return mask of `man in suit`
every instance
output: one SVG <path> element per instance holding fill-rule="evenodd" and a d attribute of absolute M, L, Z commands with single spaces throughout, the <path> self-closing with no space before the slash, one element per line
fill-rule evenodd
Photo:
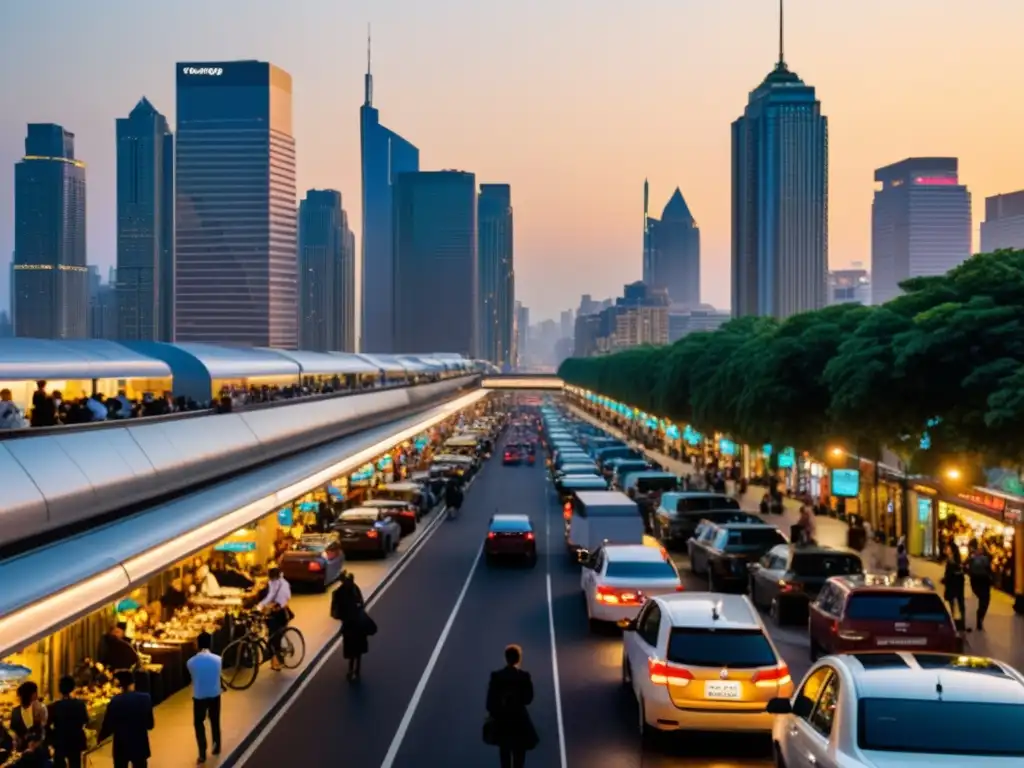
<path fill-rule="evenodd" d="M 147 768 L 148 760 L 151 755 L 148 734 L 155 727 L 152 701 L 149 694 L 135 691 L 134 676 L 130 671 L 118 671 L 115 676 L 122 692 L 112 697 L 107 708 L 99 735 L 100 741 L 113 736 L 113 760 L 114 768 Z"/>
<path fill-rule="evenodd" d="M 89 723 L 89 717 L 85 701 L 71 697 L 76 686 L 75 680 L 70 676 L 63 676 L 59 682 L 59 691 L 62 697 L 48 706 L 47 728 L 49 745 L 53 747 L 55 768 L 82 768 L 82 757 L 87 745 L 85 730 Z"/>
<path fill-rule="evenodd" d="M 510 645 L 504 651 L 506 667 L 491 673 L 487 694 L 486 708 L 493 727 L 485 738 L 499 749 L 501 768 L 524 768 L 526 752 L 535 748 L 538 742 L 538 737 L 527 708 L 532 702 L 534 693 L 530 674 L 521 669 L 522 652 L 518 645 Z"/>

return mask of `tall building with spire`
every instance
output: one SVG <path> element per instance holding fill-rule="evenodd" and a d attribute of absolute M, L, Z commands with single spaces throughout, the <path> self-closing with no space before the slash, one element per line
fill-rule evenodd
<path fill-rule="evenodd" d="M 376 354 L 394 352 L 395 325 L 394 286 L 395 262 L 392 227 L 393 186 L 399 174 L 419 171 L 419 150 L 412 144 L 380 123 L 379 111 L 373 106 L 373 87 L 370 40 L 368 35 L 367 70 L 364 81 L 364 102 L 360 110 L 362 191 L 362 249 L 361 270 L 362 276 L 360 350 Z"/>
<path fill-rule="evenodd" d="M 700 231 L 680 189 L 676 188 L 662 212 L 661 219 L 652 219 L 647 212 L 647 185 L 645 181 L 645 276 L 643 282 L 651 289 L 666 291 L 673 305 L 696 307 L 700 304 Z"/>
<path fill-rule="evenodd" d="M 775 67 L 751 93 L 744 114 L 732 124 L 732 316 L 759 315 L 781 318 L 827 305 L 828 255 L 828 126 L 815 90 L 789 69 L 784 57 L 783 4 L 780 0 L 779 29 L 779 57 Z"/>

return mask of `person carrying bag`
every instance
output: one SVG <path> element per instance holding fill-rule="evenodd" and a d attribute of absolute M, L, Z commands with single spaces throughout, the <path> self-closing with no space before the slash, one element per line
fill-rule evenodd
<path fill-rule="evenodd" d="M 378 629 L 376 624 L 366 611 L 363 596 L 350 571 L 344 571 L 341 577 L 341 583 L 332 596 L 331 605 L 331 617 L 341 622 L 341 630 L 344 658 L 348 660 L 348 670 L 346 678 L 350 683 L 361 678 L 361 659 L 368 651 L 368 638 L 376 634 Z"/>
<path fill-rule="evenodd" d="M 524 768 L 526 752 L 533 750 L 539 744 L 539 738 L 527 708 L 532 702 L 534 695 L 531 676 L 520 668 L 522 654 L 518 645 L 510 645 L 505 650 L 506 667 L 491 673 L 487 694 L 486 705 L 487 712 L 482 731 L 484 744 L 498 747 L 501 768 Z"/>

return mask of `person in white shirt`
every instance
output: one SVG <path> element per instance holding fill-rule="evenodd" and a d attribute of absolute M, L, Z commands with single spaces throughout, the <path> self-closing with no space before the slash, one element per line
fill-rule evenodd
<path fill-rule="evenodd" d="M 207 744 L 205 721 L 210 720 L 214 756 L 219 755 L 221 751 L 221 733 L 220 724 L 221 702 L 221 682 L 222 658 L 212 652 L 212 636 L 204 631 L 197 638 L 198 653 L 187 661 L 187 665 L 192 681 L 193 703 L 193 722 L 199 754 L 198 763 L 206 762 Z"/>
<path fill-rule="evenodd" d="M 280 634 L 288 624 L 290 617 L 290 610 L 288 606 L 291 596 L 291 589 L 289 583 L 284 578 L 278 568 L 272 568 L 267 572 L 270 580 L 266 596 L 259 602 L 258 607 L 267 614 L 267 624 L 269 636 L 269 644 L 274 654 L 271 664 L 273 670 L 281 669 L 281 661 Z"/>

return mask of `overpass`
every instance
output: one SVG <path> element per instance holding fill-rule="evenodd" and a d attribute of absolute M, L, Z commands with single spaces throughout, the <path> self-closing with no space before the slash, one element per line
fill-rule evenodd
<path fill-rule="evenodd" d="M 483 376 L 480 381 L 480 388 L 494 390 L 534 390 L 561 391 L 564 387 L 564 381 L 556 376 L 548 374 L 523 374 L 509 373 L 507 374 L 496 374 Z"/>

